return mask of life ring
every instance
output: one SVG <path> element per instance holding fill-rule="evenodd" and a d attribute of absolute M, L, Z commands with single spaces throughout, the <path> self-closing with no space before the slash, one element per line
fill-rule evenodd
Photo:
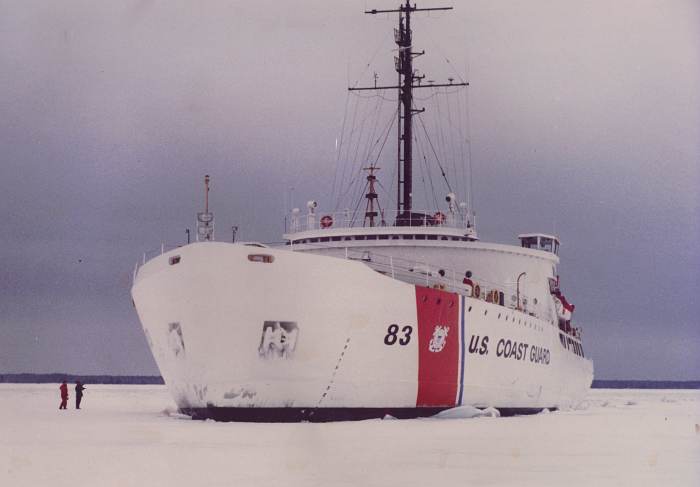
<path fill-rule="evenodd" d="M 478 298 L 480 297 L 480 287 L 477 283 L 473 288 L 473 297 Z"/>
<path fill-rule="evenodd" d="M 322 228 L 328 228 L 332 226 L 333 222 L 333 218 L 329 215 L 325 215 L 320 219 L 320 223 Z"/>
<path fill-rule="evenodd" d="M 443 213 L 438 211 L 433 215 L 433 219 L 435 223 L 435 224 L 439 225 L 445 222 L 446 218 L 446 217 Z"/>

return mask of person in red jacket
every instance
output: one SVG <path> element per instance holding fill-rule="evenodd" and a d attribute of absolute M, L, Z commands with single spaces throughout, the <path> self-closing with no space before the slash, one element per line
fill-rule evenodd
<path fill-rule="evenodd" d="M 60 387 L 59 387 L 61 395 L 61 403 L 59 407 L 59 409 L 67 409 L 68 393 L 68 387 L 65 379 Z"/>

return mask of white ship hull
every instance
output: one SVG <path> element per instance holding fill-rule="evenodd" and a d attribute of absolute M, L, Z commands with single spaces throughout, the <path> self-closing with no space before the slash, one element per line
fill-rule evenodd
<path fill-rule="evenodd" d="M 255 421 L 358 419 L 392 414 L 399 417 L 422 416 L 460 405 L 501 408 L 502 412 L 529 412 L 547 408 L 575 407 L 585 396 L 594 375 L 591 361 L 565 348 L 557 325 L 513 309 L 438 289 L 414 285 L 380 274 L 360 262 L 320 255 L 223 243 L 206 242 L 185 246 L 152 259 L 138 270 L 131 294 L 154 357 L 179 409 L 195 417 Z"/>

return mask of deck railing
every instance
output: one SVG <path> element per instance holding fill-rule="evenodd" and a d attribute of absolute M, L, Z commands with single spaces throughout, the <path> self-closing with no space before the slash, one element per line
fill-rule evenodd
<path fill-rule="evenodd" d="M 472 285 L 463 283 L 463 274 L 452 269 L 441 267 L 427 262 L 415 261 L 363 250 L 345 247 L 339 250 L 343 253 L 333 256 L 364 263 L 370 268 L 379 273 L 406 283 L 439 289 L 497 304 L 535 316 L 539 314 L 539 305 L 533 303 L 529 296 L 521 292 L 519 294 L 519 302 L 514 298 L 517 293 L 515 283 L 498 283 L 474 276 L 471 279 Z M 132 283 L 136 280 L 139 268 L 152 258 L 183 246 L 162 243 L 160 247 L 144 252 L 141 259 L 136 262 L 133 272 Z M 474 291 L 479 288 L 478 294 Z"/>
<path fill-rule="evenodd" d="M 342 228 L 392 227 L 441 227 L 463 229 L 467 230 L 475 228 L 475 215 L 469 214 L 465 211 L 414 211 L 410 212 L 382 211 L 372 218 L 364 216 L 364 212 L 353 212 L 348 210 L 326 213 L 314 208 L 306 214 L 301 214 L 297 209 L 285 218 L 285 233 L 294 233 L 313 230 L 324 230 Z"/>

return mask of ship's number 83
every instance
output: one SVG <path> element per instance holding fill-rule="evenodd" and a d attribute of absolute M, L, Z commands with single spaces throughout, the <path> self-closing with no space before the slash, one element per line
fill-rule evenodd
<path fill-rule="evenodd" d="M 398 341 L 399 344 L 403 346 L 407 345 L 411 339 L 411 334 L 413 330 L 412 326 L 407 325 L 403 327 L 399 334 L 399 325 L 395 324 L 392 324 L 388 327 L 386 336 L 384 338 L 384 343 L 389 346 L 394 345 Z"/>

